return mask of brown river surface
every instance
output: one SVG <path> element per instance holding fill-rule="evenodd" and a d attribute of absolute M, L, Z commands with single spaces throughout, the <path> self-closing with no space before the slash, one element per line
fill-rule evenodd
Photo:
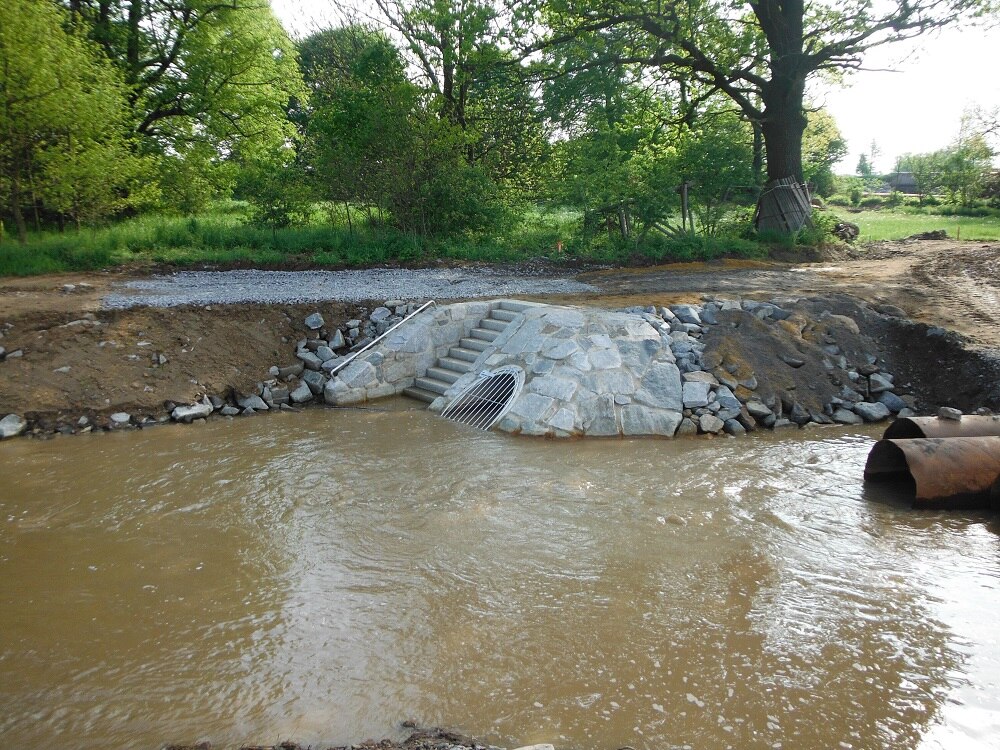
<path fill-rule="evenodd" d="M 910 510 L 896 498 L 864 488 L 860 475 L 877 430 L 838 428 L 711 440 L 540 441 L 474 431 L 392 402 L 385 411 L 325 410 L 47 441 L 19 440 L 0 443 L 0 735 L 6 748 L 160 748 L 164 743 L 209 740 L 217 747 L 291 740 L 314 745 L 402 735 L 401 720 L 454 728 L 503 745 L 552 742 L 560 749 L 669 748 L 995 748 L 1000 746 L 1000 526 L 995 517 Z"/>

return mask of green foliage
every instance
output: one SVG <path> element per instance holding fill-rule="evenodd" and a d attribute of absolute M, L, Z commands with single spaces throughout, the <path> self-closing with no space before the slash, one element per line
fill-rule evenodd
<path fill-rule="evenodd" d="M 168 213 L 177 213 L 188 216 L 204 212 L 213 201 L 229 195 L 233 186 L 234 165 L 220 161 L 211 147 L 206 144 L 197 144 L 189 148 L 185 156 L 166 154 L 156 158 L 156 181 L 160 191 L 157 208 Z"/>
<path fill-rule="evenodd" d="M 806 182 L 813 186 L 813 192 L 824 197 L 832 195 L 835 189 L 835 180 L 832 169 L 834 164 L 841 160 L 847 153 L 847 145 L 834 119 L 827 111 L 821 109 L 807 113 L 808 122 L 803 137 L 802 145 L 803 155 L 803 176 Z"/>
<path fill-rule="evenodd" d="M 859 158 L 856 168 L 856 173 L 863 178 L 867 178 L 873 176 L 873 169 L 867 153 L 862 153 Z"/>
<path fill-rule="evenodd" d="M 67 0 L 74 22 L 94 40 L 117 69 L 129 89 L 128 100 L 136 130 L 145 151 L 185 156 L 193 143 L 209 144 L 220 154 L 272 149 L 294 134 L 285 114 L 290 97 L 305 97 L 292 44 L 267 4 L 249 0 L 232 0 L 222 3 L 210 0 Z"/>
<path fill-rule="evenodd" d="M 274 230 L 308 222 L 312 210 L 314 197 L 303 173 L 290 149 L 278 148 L 265 156 L 261 156 L 244 165 L 241 174 L 240 194 L 250 205 L 250 222 Z"/>
<path fill-rule="evenodd" d="M 963 120 L 962 128 L 956 141 L 947 148 L 924 154 L 907 154 L 901 157 L 897 166 L 898 171 L 911 173 L 916 183 L 922 206 L 924 196 L 936 192 L 942 194 L 948 202 L 969 208 L 986 193 L 993 170 L 992 163 L 994 152 L 989 143 L 989 131 L 972 129 L 975 121 L 966 116 Z"/>
<path fill-rule="evenodd" d="M 66 31 L 66 16 L 54 5 L 33 0 L 0 0 L 0 148 L 0 192 L 21 240 L 26 238 L 24 211 L 30 207 L 58 211 L 79 223 L 97 220 L 130 206 L 129 190 L 144 176 L 145 163 L 133 156 L 126 138 L 125 88 L 94 47 L 76 34 Z"/>
<path fill-rule="evenodd" d="M 724 215 L 717 225 L 716 236 L 720 238 L 737 239 L 752 239 L 755 232 L 753 224 L 756 211 L 755 207 L 737 207 Z"/>
<path fill-rule="evenodd" d="M 479 134 L 436 112 L 437 106 L 421 97 L 419 89 L 405 78 L 401 58 L 384 35 L 361 26 L 353 26 L 318 33 L 302 42 L 304 73 L 313 94 L 313 110 L 309 118 L 304 153 L 315 172 L 321 195 L 334 202 L 360 205 L 368 215 L 390 216 L 393 224 L 403 231 L 429 235 L 500 231 L 509 217 L 510 200 L 484 160 L 469 157 L 484 146 Z"/>

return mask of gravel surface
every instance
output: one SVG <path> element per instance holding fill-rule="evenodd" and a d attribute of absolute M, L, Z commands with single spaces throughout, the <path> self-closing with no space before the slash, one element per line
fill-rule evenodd
<path fill-rule="evenodd" d="M 102 302 L 105 308 L 120 309 L 143 305 L 163 307 L 191 304 L 269 303 L 290 304 L 329 301 L 353 302 L 371 300 L 406 299 L 434 299 L 438 300 L 546 294 L 571 294 L 598 291 L 593 286 L 566 278 L 510 272 L 487 268 L 470 270 L 469 269 L 373 269 L 353 271 L 312 271 L 290 272 L 250 270 L 182 272 L 122 283 L 120 291 L 107 295 Z"/>

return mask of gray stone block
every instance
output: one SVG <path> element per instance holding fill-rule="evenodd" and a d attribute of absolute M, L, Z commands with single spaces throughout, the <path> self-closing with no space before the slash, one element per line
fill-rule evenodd
<path fill-rule="evenodd" d="M 289 398 L 292 403 L 298 404 L 307 402 L 313 400 L 313 392 L 305 381 L 302 382 L 289 394 Z"/>
<path fill-rule="evenodd" d="M 888 407 L 881 403 L 862 402 L 855 405 L 854 410 L 865 422 L 877 422 L 888 418 L 890 414 Z"/>
<path fill-rule="evenodd" d="M 636 400 L 647 405 L 680 412 L 684 408 L 683 389 L 680 372 L 675 364 L 664 362 L 653 364 L 639 383 L 639 387 L 635 394 Z"/>
<path fill-rule="evenodd" d="M 682 389 L 682 399 L 683 407 L 692 409 L 707 406 L 709 402 L 710 383 L 696 381 L 684 383 Z"/>
<path fill-rule="evenodd" d="M 567 401 L 571 400 L 578 387 L 578 383 L 568 379 L 552 376 L 545 376 L 532 379 L 528 385 L 528 390 L 532 392 L 551 397 L 563 401 Z"/>

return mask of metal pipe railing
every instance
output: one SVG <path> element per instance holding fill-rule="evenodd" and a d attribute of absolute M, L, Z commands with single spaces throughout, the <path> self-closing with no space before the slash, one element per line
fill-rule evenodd
<path fill-rule="evenodd" d="M 352 354 L 342 362 L 338 364 L 330 370 L 329 375 L 331 378 L 344 367 L 399 327 L 411 319 L 430 306 L 436 306 L 436 300 L 430 300 L 419 308 L 391 327 L 370 342 L 358 351 Z"/>

